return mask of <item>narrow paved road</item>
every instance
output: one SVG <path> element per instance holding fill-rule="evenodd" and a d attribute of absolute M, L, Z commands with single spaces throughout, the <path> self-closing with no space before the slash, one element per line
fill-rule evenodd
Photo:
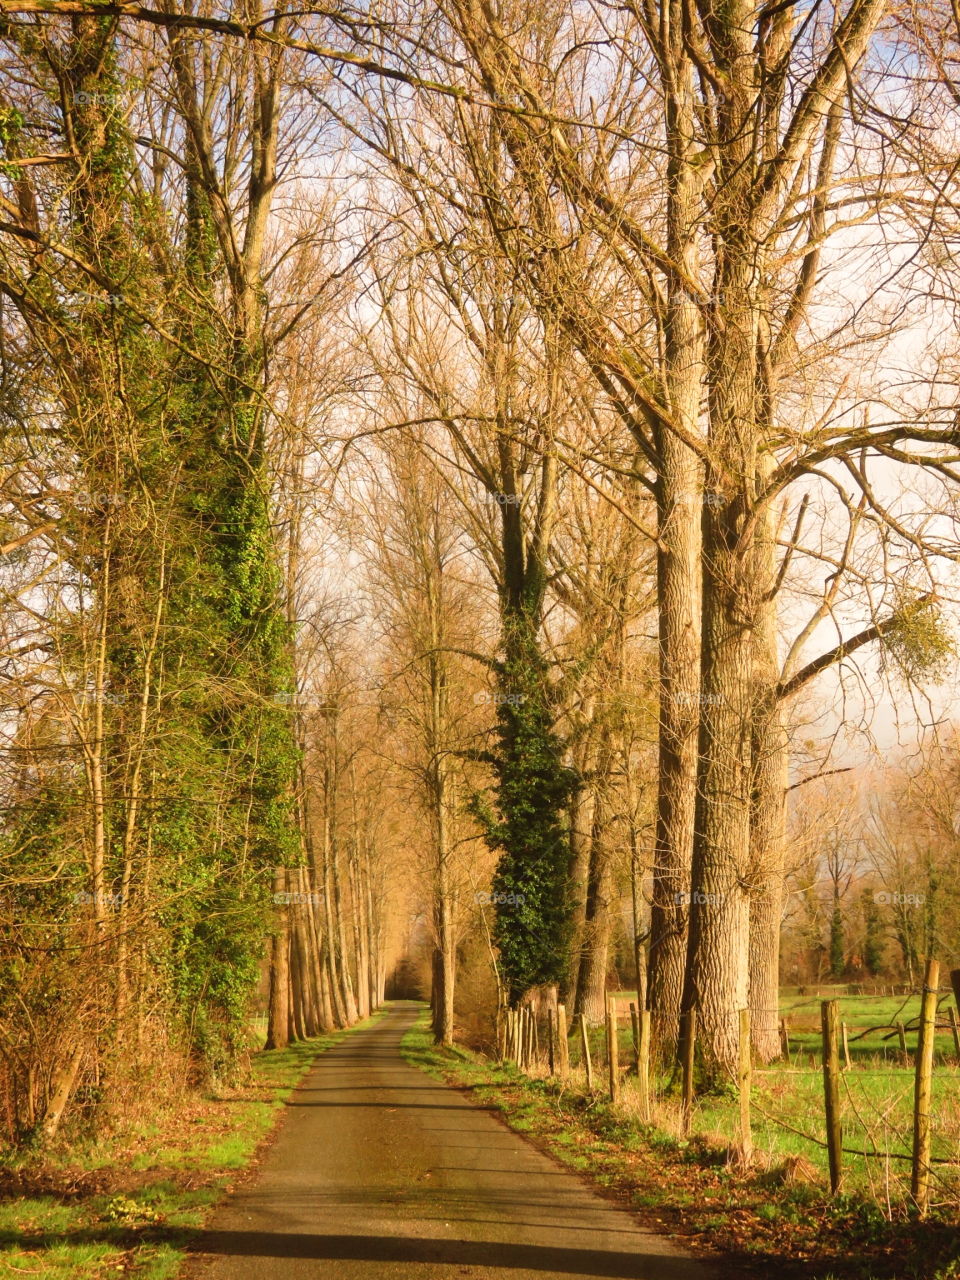
<path fill-rule="evenodd" d="M 628 1214 L 600 1197 L 464 1096 L 402 1061 L 399 1041 L 417 1016 L 418 1006 L 400 1004 L 370 1029 L 356 1032 L 320 1056 L 294 1097 L 255 1179 L 216 1211 L 198 1246 L 206 1256 L 190 1272 L 205 1280 L 303 1280 L 334 1276 L 339 1280 L 543 1280 L 543 1276 L 643 1280 L 709 1280 L 706 1268 L 677 1251 L 669 1241 L 642 1230 Z"/>

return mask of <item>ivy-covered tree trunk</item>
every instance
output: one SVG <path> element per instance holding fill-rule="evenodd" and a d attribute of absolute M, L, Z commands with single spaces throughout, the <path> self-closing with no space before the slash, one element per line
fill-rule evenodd
<path fill-rule="evenodd" d="M 488 827 L 488 840 L 501 851 L 493 881 L 497 910 L 495 932 L 505 985 L 513 1003 L 530 988 L 561 981 L 569 958 L 569 847 L 566 811 L 573 781 L 563 763 L 562 744 L 555 731 L 546 663 L 540 652 L 531 619 L 523 613 L 506 621 L 498 710 L 498 747 L 494 758 L 496 820 Z"/>
<path fill-rule="evenodd" d="M 257 315 L 244 303 L 242 325 L 224 325 L 225 271 L 195 143 L 183 129 L 185 176 L 169 215 L 144 190 L 124 110 L 130 87 L 115 18 L 78 15 L 58 25 L 58 39 L 40 39 L 33 27 L 4 33 L 34 84 L 33 109 L 47 146 L 64 154 L 55 167 L 29 169 L 17 180 L 30 253 L 15 288 L 16 252 L 4 259 L 4 282 L 43 356 L 36 366 L 57 451 L 52 473 L 61 485 L 58 552 L 61 571 L 54 653 L 59 685 L 53 692 L 69 730 L 64 748 L 84 769 L 80 780 L 60 769 L 55 786 L 40 781 L 4 833 L 12 850 L 40 837 L 50 858 L 48 942 L 74 958 L 54 974 L 27 956 L 21 992 L 29 1002 L 34 975 L 46 990 L 38 1007 L 49 1064 L 68 1093 L 89 1072 L 110 1083 L 137 1069 L 137 1057 L 189 1045 L 198 1077 L 223 1068 L 243 1041 L 265 935 L 272 867 L 297 856 L 296 824 L 290 813 L 292 759 L 288 726 L 272 695 L 289 686 L 288 630 L 277 620 L 279 600 L 268 505 L 269 481 L 259 396 L 263 376 Z M 45 1014 L 55 992 L 69 1044 Z M 13 136 L 6 120 L 6 145 L 29 149 L 30 140 Z M 176 304 L 187 278 L 191 286 L 189 311 Z M 47 237 L 61 249 L 37 251 Z"/>
<path fill-rule="evenodd" d="M 237 91 L 248 96 L 250 115 L 242 146 L 250 158 L 249 182 L 238 214 L 224 204 L 215 146 L 202 105 L 208 87 L 203 38 L 170 34 L 170 61 L 186 135 L 188 239 L 193 287 L 205 305 L 192 307 L 188 342 L 208 363 L 183 358 L 183 377 L 192 387 L 193 418 L 181 426 L 193 488 L 190 499 L 203 533 L 198 559 L 179 581 L 178 604 L 184 618 L 206 631 L 204 649 L 193 654 L 201 686 L 217 691 L 203 706 L 202 727 L 208 750 L 224 762 L 222 833 L 207 855 L 206 910 L 194 920 L 183 943 L 208 958 L 224 983 L 220 996 L 232 1022 L 256 974 L 268 919 L 265 903 L 274 868 L 303 863 L 304 853 L 296 796 L 299 757 L 294 720 L 293 634 L 284 599 L 283 576 L 272 524 L 266 414 L 262 393 L 266 378 L 262 307 L 265 234 L 275 184 L 282 58 L 279 51 L 255 55 L 251 70 L 236 62 Z M 234 954 L 217 921 L 232 919 L 243 940 L 241 955 Z M 291 930 L 291 948 L 305 945 L 298 915 L 298 929 Z M 291 973 L 299 961 L 291 950 Z M 301 969 L 314 957 L 300 956 Z"/>
<path fill-rule="evenodd" d="M 479 812 L 490 847 L 501 852 L 493 880 L 496 910 L 494 940 L 499 949 L 502 979 L 509 1001 L 515 1005 L 531 987 L 562 983 L 570 967 L 571 914 L 569 808 L 575 777 L 564 762 L 565 746 L 555 728 L 555 700 L 541 643 L 542 612 L 547 583 L 547 558 L 556 517 L 557 461 L 548 452 L 539 462 L 539 487 L 528 512 L 519 493 L 520 478 L 508 402 L 509 382 L 504 378 L 497 384 L 499 477 L 503 500 L 498 503 L 501 524 L 500 637 L 501 658 L 498 664 L 496 747 L 490 756 L 495 778 L 492 812 L 481 806 Z"/>
<path fill-rule="evenodd" d="M 882 970 L 884 959 L 884 926 L 873 894 L 869 889 L 864 891 L 861 898 L 864 920 L 864 935 L 863 958 L 864 967 L 872 977 L 878 976 Z"/>

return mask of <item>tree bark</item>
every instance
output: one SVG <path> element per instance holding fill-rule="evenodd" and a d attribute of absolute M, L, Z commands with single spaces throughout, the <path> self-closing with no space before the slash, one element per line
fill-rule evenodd
<path fill-rule="evenodd" d="M 288 907 L 280 904 L 278 911 L 280 924 L 273 936 L 271 947 L 270 986 L 267 1038 L 265 1048 L 270 1049 L 284 1048 L 289 1042 L 288 1008 L 289 1000 L 289 924 Z M 286 876 L 284 871 L 276 871 L 274 881 L 274 891 L 278 894 L 286 891 Z"/>
<path fill-rule="evenodd" d="M 705 515 L 703 622 L 703 693 L 688 947 L 682 1011 L 695 1010 L 701 1043 L 710 1066 L 721 1071 L 736 1069 L 739 1010 L 747 1005 L 749 903 L 745 887 L 750 851 L 751 784 L 751 704 L 749 696 L 752 661 L 751 633 L 739 614 L 737 594 L 730 586 L 740 582 L 743 568 L 736 550 L 736 516 L 738 505 L 736 499 Z"/>
<path fill-rule="evenodd" d="M 578 762 L 578 771 L 581 781 L 570 799 L 570 880 L 573 902 L 570 931 L 570 959 L 564 984 L 561 989 L 561 1002 L 570 1008 L 579 1011 L 578 993 L 587 908 L 587 888 L 590 870 L 591 850 L 591 836 L 595 803 L 595 784 L 588 775 L 592 774 L 592 751 L 588 735 L 588 742 Z"/>
<path fill-rule="evenodd" d="M 752 233 L 753 138 L 748 123 L 755 104 L 755 70 L 748 4 L 735 3 L 710 27 L 714 54 L 728 83 L 716 125 L 722 148 L 717 162 L 715 307 L 718 316 L 709 333 L 707 368 L 710 391 L 710 431 L 706 502 L 703 509 L 701 699 L 689 941 L 682 1011 L 695 1010 L 701 1046 L 709 1070 L 723 1074 L 737 1071 L 740 1009 L 747 1006 L 749 905 L 746 888 L 750 850 L 754 632 L 758 622 L 758 598 L 766 583 L 757 585 L 752 518 L 758 432 L 757 376 L 756 247 Z"/>
<path fill-rule="evenodd" d="M 49 1141 L 54 1137 L 65 1109 L 75 1086 L 76 1080 L 84 1050 L 83 1046 L 78 1044 L 74 1048 L 68 1060 L 55 1075 L 49 1099 L 41 1126 L 41 1131 L 44 1141 Z"/>
<path fill-rule="evenodd" d="M 456 965 L 456 936 L 449 861 L 451 856 L 448 826 L 449 786 L 446 758 L 438 752 L 431 771 L 434 808 L 437 877 L 436 882 L 435 915 L 437 965 L 435 971 L 434 1037 L 437 1044 L 452 1045 L 454 1037 L 454 1008 Z M 431 674 L 433 701 L 434 727 L 437 733 L 446 728 L 446 688 L 443 673 L 434 668 Z"/>
<path fill-rule="evenodd" d="M 783 892 L 786 790 L 788 783 L 788 742 L 783 716 L 783 705 L 777 690 L 780 673 L 777 645 L 777 615 L 775 599 L 766 599 L 755 637 L 754 687 L 757 695 L 752 745 L 753 771 L 750 867 L 749 998 L 751 1041 L 754 1054 L 760 1063 L 769 1063 L 780 1057 L 779 1010 L 779 947 Z M 773 545 L 768 535 L 766 557 L 771 571 L 764 577 L 772 585 Z"/>
<path fill-rule="evenodd" d="M 654 851 L 650 945 L 648 955 L 648 997 L 654 1041 L 661 1055 L 670 1056 L 677 1042 L 687 941 L 688 907 L 695 813 L 700 682 L 700 516 L 703 469 L 694 452 L 669 427 L 658 426 L 654 435 L 660 463 L 657 487 L 659 545 L 657 555 L 660 708 L 659 713 L 657 816 Z M 665 93 L 667 161 L 667 252 L 691 280 L 699 276 L 697 244 L 702 182 L 690 160 L 695 129 L 693 71 L 683 34 L 686 20 L 681 2 L 669 0 L 664 42 L 658 50 Z M 669 277 L 666 288 L 663 383 L 668 409 L 690 439 L 699 437 L 704 374 L 702 325 L 697 306 L 677 276 Z"/>
<path fill-rule="evenodd" d="M 609 801 L 602 781 L 596 796 L 590 844 L 590 855 L 584 928 L 578 978 L 576 1015 L 583 1014 L 591 1025 L 601 1025 L 606 1017 L 606 984 L 614 900 L 613 850 L 609 829 L 611 815 Z M 606 779 L 613 760 L 608 738 L 598 753 L 598 771 L 601 779 Z"/>

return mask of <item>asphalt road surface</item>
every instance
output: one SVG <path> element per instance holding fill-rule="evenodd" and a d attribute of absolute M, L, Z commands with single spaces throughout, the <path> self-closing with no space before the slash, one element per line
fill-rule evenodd
<path fill-rule="evenodd" d="M 459 1092 L 433 1080 L 400 1058 L 400 1040 L 417 1016 L 419 1006 L 398 1003 L 372 1028 L 355 1032 L 320 1056 L 293 1097 L 254 1179 L 237 1191 L 216 1211 L 197 1245 L 202 1254 L 190 1272 L 204 1280 L 449 1280 L 542 1280 L 546 1277 L 576 1277 L 580 1280 L 711 1280 L 708 1269 L 676 1249 L 670 1241 L 643 1230 L 626 1211 L 605 1200 Z"/>

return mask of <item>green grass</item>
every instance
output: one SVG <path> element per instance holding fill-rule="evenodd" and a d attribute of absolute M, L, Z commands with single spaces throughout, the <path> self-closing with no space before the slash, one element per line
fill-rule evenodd
<path fill-rule="evenodd" d="M 828 988 L 822 988 L 824 998 L 838 998 L 841 1020 L 847 1024 L 851 1062 L 875 1066 L 897 1066 L 901 1060 L 898 1038 L 893 1026 L 898 1019 L 908 1028 L 916 1024 L 920 1010 L 920 996 L 884 997 L 835 996 Z M 781 1015 L 787 1023 L 792 1060 L 798 1053 L 819 1055 L 821 1049 L 820 996 L 798 995 L 784 998 L 781 1003 Z M 948 1026 L 947 1001 L 941 1001 L 935 1047 L 937 1060 L 949 1061 L 955 1058 L 953 1035 Z M 916 1049 L 917 1031 L 908 1029 L 906 1033 L 907 1048 L 911 1054 Z"/>
<path fill-rule="evenodd" d="M 899 1019 L 907 1025 L 919 1017 L 920 997 L 845 997 L 824 986 L 823 997 L 840 999 L 841 1018 L 849 1027 L 851 1068 L 842 1073 L 841 1097 L 844 1131 L 844 1185 L 848 1190 L 881 1198 L 904 1199 L 908 1194 L 913 1111 L 915 1032 L 906 1032 L 908 1058 L 905 1063 L 890 1025 Z M 820 996 L 796 995 L 783 999 L 782 1010 L 788 1024 L 791 1060 L 754 1068 L 752 1128 L 755 1146 L 773 1161 L 802 1156 L 825 1182 L 828 1176 L 820 1020 Z M 960 1160 L 960 1073 L 951 1030 L 945 1029 L 935 1039 L 932 1157 L 942 1160 Z M 733 1095 L 698 1099 L 693 1129 L 732 1143 L 737 1139 L 738 1111 Z M 660 1098 L 657 1120 L 675 1134 L 678 1130 L 678 1108 L 667 1095 L 672 1072 L 667 1070 L 653 1081 L 654 1096 Z M 605 1090 L 607 1078 L 605 1028 L 593 1027 L 587 1029 L 596 1090 Z M 621 992 L 621 1019 L 618 1032 L 619 1058 L 622 1068 L 633 1061 L 632 1032 L 624 1012 L 631 993 Z M 960 1173 L 956 1168 L 938 1165 L 939 1193 L 960 1199 Z M 570 1065 L 579 1071 L 583 1064 L 581 1036 L 578 1029 L 570 1037 Z M 626 1105 L 638 1106 L 632 1076 L 625 1075 Z M 851 1155 L 852 1151 L 889 1152 L 889 1165 L 882 1157 Z M 939 1021 L 947 1024 L 946 1007 L 942 1004 Z"/>
<path fill-rule="evenodd" d="M 854 1066 L 841 1077 L 841 1109 L 844 1133 L 844 1182 L 848 1188 L 897 1196 L 904 1194 L 904 1181 L 910 1172 L 907 1159 L 891 1159 L 889 1169 L 884 1158 L 853 1155 L 852 1150 L 887 1152 L 893 1157 L 907 1157 L 911 1150 L 914 1079 L 912 1068 L 868 1069 Z M 773 1157 L 802 1156 L 827 1177 L 827 1159 L 825 1147 L 824 1091 L 822 1070 L 775 1067 L 754 1072 L 752 1123 L 755 1145 Z M 946 1160 L 956 1159 L 960 1153 L 960 1073 L 955 1065 L 939 1064 L 934 1074 L 932 1156 Z M 699 1100 L 695 1122 L 697 1127 L 735 1140 L 737 1119 L 735 1105 L 723 1098 L 706 1098 Z M 956 1172 L 944 1167 L 941 1175 L 957 1195 Z"/>
<path fill-rule="evenodd" d="M 247 1165 L 260 1142 L 272 1128 L 282 1106 L 318 1054 L 358 1028 L 370 1025 L 381 1013 L 351 1029 L 327 1034 L 280 1050 L 258 1052 L 251 1060 L 251 1078 L 239 1096 L 212 1096 L 194 1113 L 163 1127 L 152 1120 L 113 1139 L 62 1152 L 57 1162 L 45 1162 L 45 1174 L 61 1171 L 65 1185 L 76 1170 L 116 1183 L 126 1176 L 128 1187 L 79 1196 L 44 1194 L 0 1203 L 0 1275 L 33 1277 L 38 1280 L 92 1280 L 124 1273 L 142 1280 L 170 1280 L 179 1272 L 190 1239 L 228 1187 L 231 1174 Z M 18 1158 L 16 1167 L 29 1176 L 30 1156 Z"/>

